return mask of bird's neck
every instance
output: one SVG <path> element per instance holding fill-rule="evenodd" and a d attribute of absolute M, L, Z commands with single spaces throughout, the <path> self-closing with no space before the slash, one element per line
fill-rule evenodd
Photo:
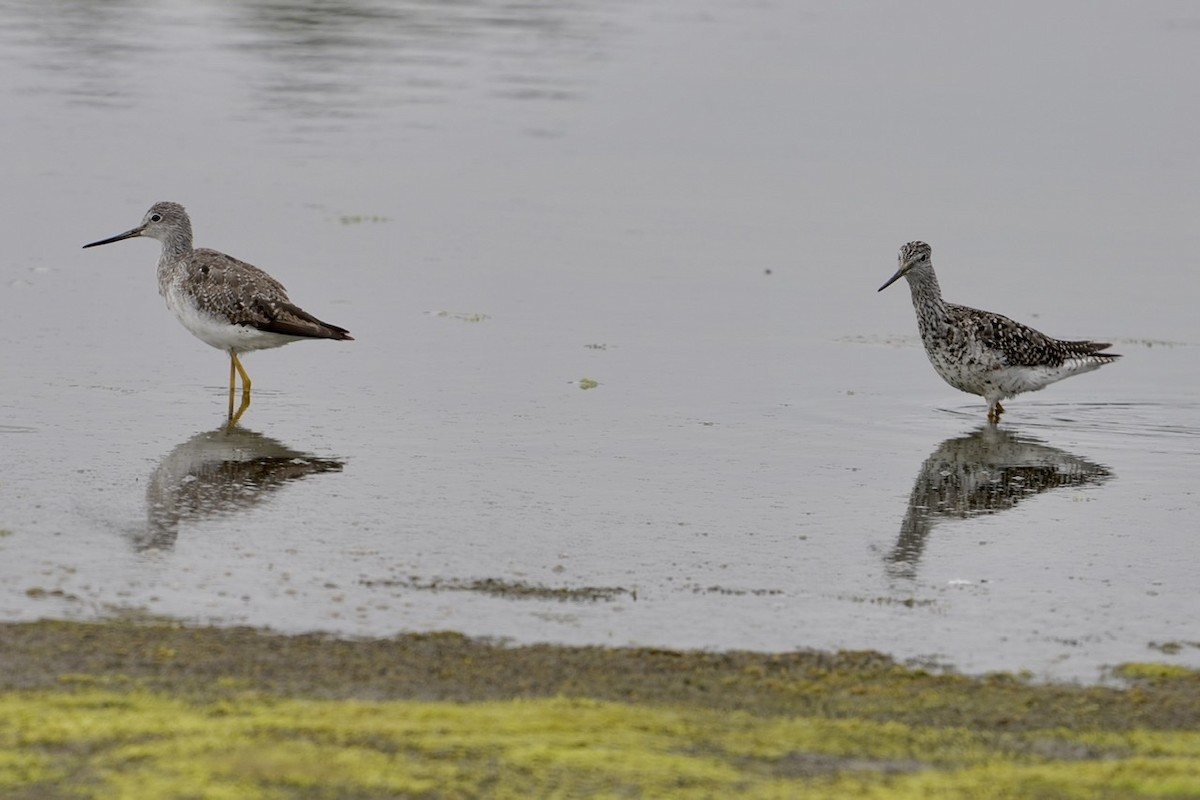
<path fill-rule="evenodd" d="M 946 316 L 946 304 L 943 299 L 938 281 L 932 269 L 911 270 L 905 277 L 909 284 L 914 307 L 919 317 L 932 316 L 942 318 Z"/>
<path fill-rule="evenodd" d="M 192 251 L 192 240 L 190 231 L 184 230 L 177 231 L 169 238 L 162 240 L 162 253 L 161 257 L 163 261 L 170 260 L 175 261 L 182 258 Z"/>
<path fill-rule="evenodd" d="M 157 275 L 159 284 L 160 294 L 166 297 L 166 291 L 177 270 L 185 261 L 188 254 L 192 252 L 192 244 L 190 231 L 180 231 L 176 235 L 162 241 L 162 250 L 158 264 Z"/>

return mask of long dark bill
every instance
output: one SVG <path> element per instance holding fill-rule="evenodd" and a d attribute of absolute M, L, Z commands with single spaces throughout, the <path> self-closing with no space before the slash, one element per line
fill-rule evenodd
<path fill-rule="evenodd" d="M 905 270 L 901 268 L 884 284 L 876 292 L 881 292 L 899 279 L 904 276 Z"/>
<path fill-rule="evenodd" d="M 143 230 L 142 226 L 112 237 L 83 245 L 83 249 L 115 242 L 142 235 Z"/>

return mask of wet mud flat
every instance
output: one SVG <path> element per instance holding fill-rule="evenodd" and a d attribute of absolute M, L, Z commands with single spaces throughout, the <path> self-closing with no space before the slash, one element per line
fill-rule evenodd
<path fill-rule="evenodd" d="M 0 795 L 9 798 L 154 798 L 639 797 L 1147 797 L 1200 795 L 1200 673 L 1179 667 L 1134 663 L 1116 668 L 1107 685 L 1045 684 L 1012 673 L 972 677 L 897 662 L 876 652 L 704 652 L 539 645 L 515 647 L 443 633 L 360 640 L 124 620 L 105 623 L 48 622 L 0 625 Z"/>

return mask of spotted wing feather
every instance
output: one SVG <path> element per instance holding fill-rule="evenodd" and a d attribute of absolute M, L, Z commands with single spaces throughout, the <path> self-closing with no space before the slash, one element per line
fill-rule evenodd
<path fill-rule="evenodd" d="M 322 321 L 290 302 L 285 287 L 278 281 L 257 267 L 217 251 L 203 249 L 193 251 L 183 289 L 195 299 L 201 309 L 215 315 L 224 316 L 234 323 L 250 326 L 259 330 L 292 336 L 344 340 L 352 339 L 346 329 Z"/>
<path fill-rule="evenodd" d="M 949 309 L 965 333 L 979 342 L 985 350 L 1000 354 L 1005 366 L 1059 366 L 1072 361 L 1100 361 L 1107 363 L 1120 357 L 1120 354 L 1100 353 L 1112 343 L 1085 341 L 1067 341 L 1055 339 L 1000 314 L 949 304 Z"/>

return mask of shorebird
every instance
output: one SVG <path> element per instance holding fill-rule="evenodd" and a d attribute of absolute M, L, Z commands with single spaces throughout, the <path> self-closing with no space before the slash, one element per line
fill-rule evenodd
<path fill-rule="evenodd" d="M 950 385 L 962 391 L 982 396 L 988 404 L 988 421 L 996 423 L 1004 411 L 1000 401 L 1025 392 L 1036 391 L 1065 378 L 1094 370 L 1119 358 L 1118 354 L 1102 353 L 1111 343 L 1057 340 L 999 314 L 950 303 L 944 301 L 931 261 L 931 246 L 915 240 L 900 249 L 898 270 L 878 291 L 883 290 L 903 276 L 908 281 L 925 350 L 936 372 Z"/>
<path fill-rule="evenodd" d="M 229 425 L 235 424 L 250 404 L 251 381 L 238 357 L 240 353 L 276 347 L 306 339 L 352 340 L 348 330 L 322 321 L 290 302 L 284 286 L 261 269 L 215 250 L 194 249 L 191 222 L 183 206 L 173 202 L 158 202 L 149 209 L 138 227 L 112 237 L 83 245 L 88 248 L 136 237 L 151 237 L 163 245 L 157 268 L 159 290 L 169 309 L 186 329 L 202 341 L 230 355 Z M 234 408 L 235 381 L 240 374 L 242 385 L 241 404 L 235 416 Z"/>

